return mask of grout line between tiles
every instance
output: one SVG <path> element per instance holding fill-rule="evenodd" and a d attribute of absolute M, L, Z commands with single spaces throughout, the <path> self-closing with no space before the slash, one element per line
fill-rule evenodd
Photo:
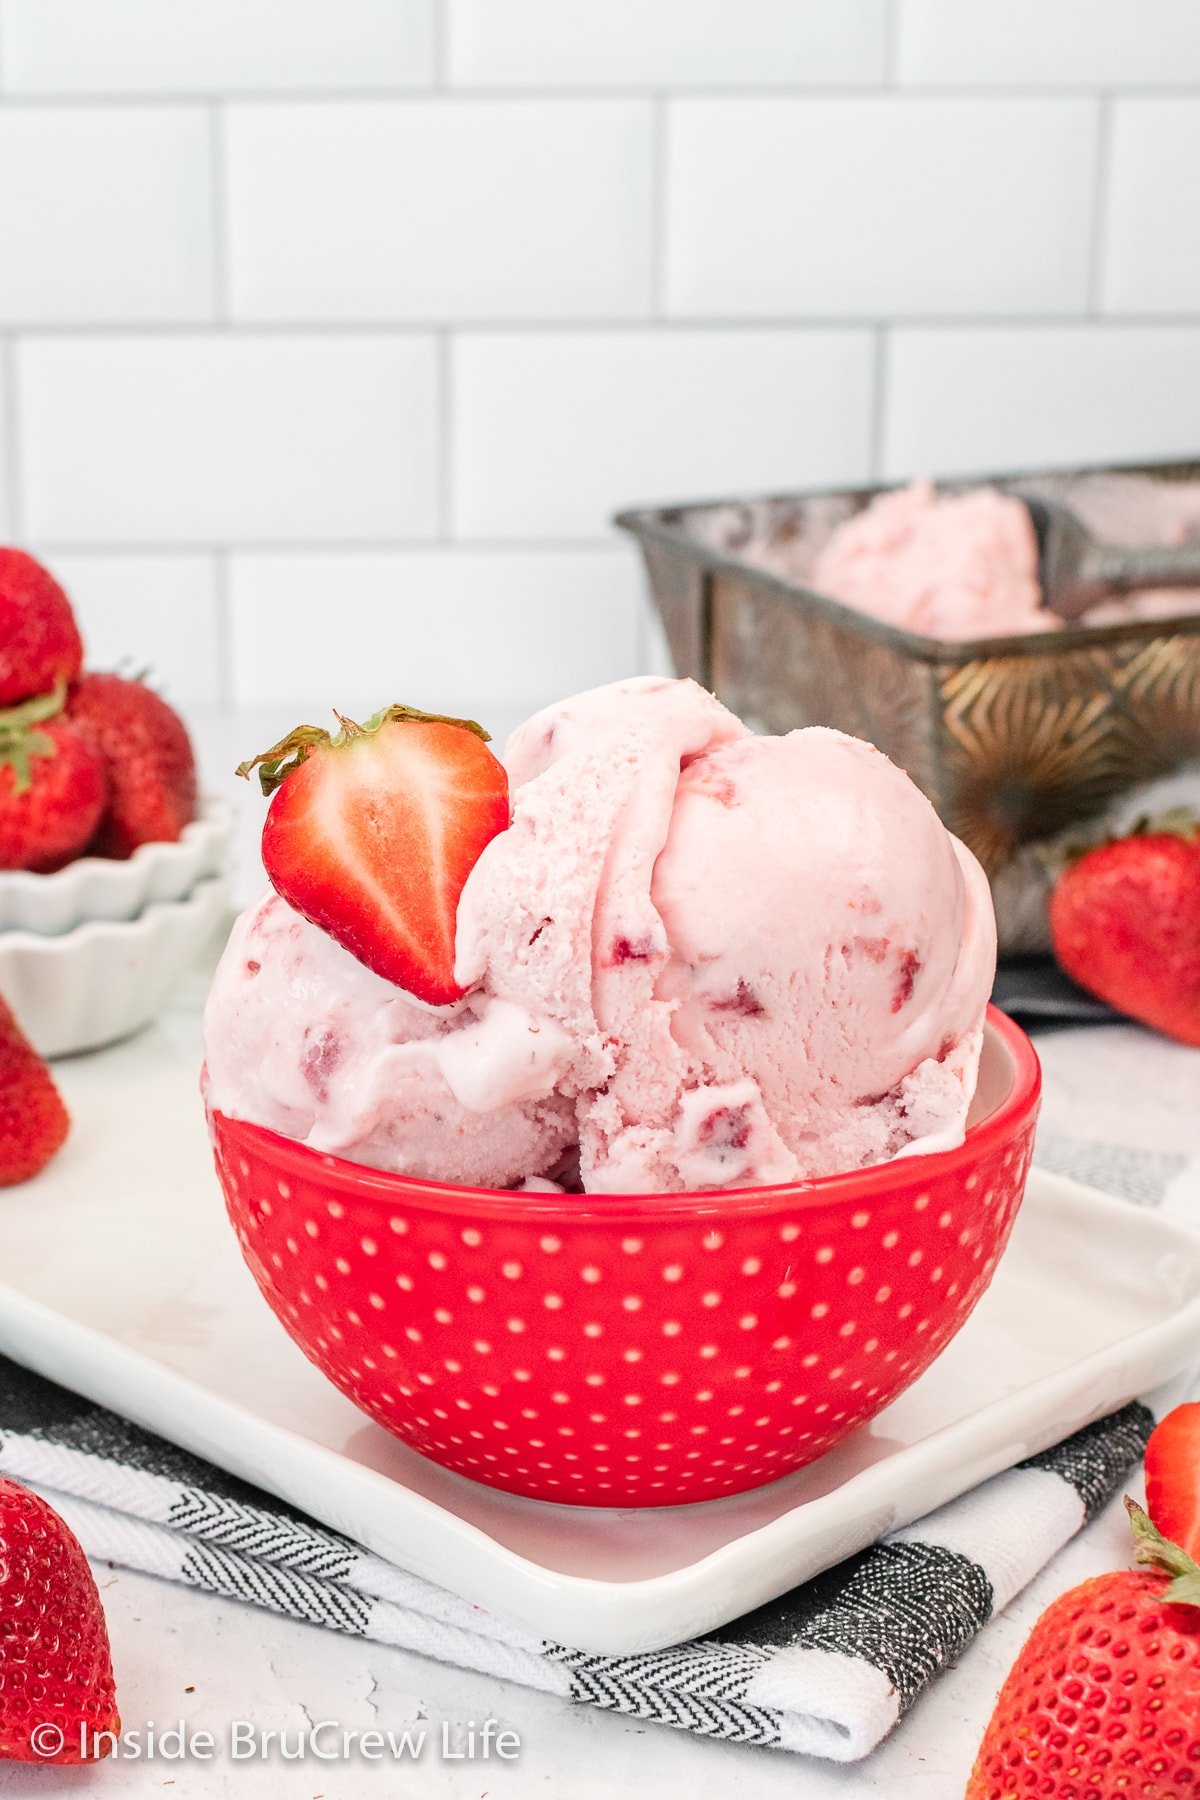
<path fill-rule="evenodd" d="M 663 319 L 665 307 L 669 221 L 667 201 L 667 190 L 669 142 L 669 96 L 657 92 L 652 98 L 651 129 L 651 200 L 650 208 L 651 312 L 655 320 Z"/>
<path fill-rule="evenodd" d="M 660 87 L 655 81 L 581 84 L 562 81 L 520 86 L 458 84 L 440 89 L 428 83 L 401 86 L 391 81 L 382 84 L 240 89 L 166 86 L 152 91 L 4 92 L 0 97 L 9 108 L 131 107 L 223 102 L 235 105 L 323 106 L 354 102 L 390 105 L 434 99 L 449 105 L 479 101 L 512 102 L 516 104 L 644 100 Z M 877 74 L 856 81 L 683 84 L 671 89 L 672 97 L 685 101 L 722 100 L 745 101 L 895 98 L 902 101 L 1076 100 L 1094 97 L 1098 82 L 958 81 L 911 83 L 881 89 Z M 1115 89 L 1125 98 L 1196 98 L 1200 84 L 1198 80 L 1157 83 L 1144 81 Z"/>
<path fill-rule="evenodd" d="M 1100 319 L 1076 308 L 1053 312 L 961 313 L 934 314 L 874 311 L 857 314 L 798 313 L 740 317 L 729 313 L 614 317 L 582 319 L 559 316 L 464 320 L 426 319 L 402 322 L 358 321 L 352 319 L 266 322 L 229 319 L 225 328 L 242 338 L 270 340 L 343 337 L 349 344 L 361 339 L 434 338 L 443 331 L 459 336 L 536 335 L 566 337 L 659 333 L 740 335 L 761 332 L 862 334 L 885 326 L 896 329 L 954 331 L 1118 329 L 1190 330 L 1200 326 L 1200 309 L 1106 314 Z M 203 320 L 121 322 L 101 321 L 65 323 L 9 319 L 0 328 L 32 343 L 67 339 L 96 341 L 177 338 L 203 340 L 212 335 L 212 324 Z"/>
<path fill-rule="evenodd" d="M 883 465 L 887 407 L 887 382 L 889 358 L 889 335 L 887 326 L 880 326 L 875 333 L 873 349 L 870 438 L 870 464 L 871 482 L 878 483 Z"/>
<path fill-rule="evenodd" d="M 20 420 L 16 339 L 7 333 L 0 344 L 0 361 L 2 365 L 4 460 L 4 482 L 8 513 L 8 536 L 17 542 L 23 538 L 23 492 L 21 476 Z"/>
<path fill-rule="evenodd" d="M 209 137 L 211 204 L 211 245 L 214 317 L 218 326 L 227 327 L 230 323 L 230 304 L 228 254 L 228 200 L 224 108 L 219 102 L 209 106 Z"/>
<path fill-rule="evenodd" d="M 437 344 L 438 437 L 436 454 L 437 462 L 439 542 L 446 544 L 453 542 L 454 442 L 453 409 L 453 335 L 448 329 L 439 333 Z"/>
<path fill-rule="evenodd" d="M 1099 94 L 1090 253 L 1088 273 L 1088 314 L 1090 319 L 1097 320 L 1103 316 L 1103 295 L 1104 267 L 1108 237 L 1108 213 L 1111 182 L 1113 128 L 1113 96 L 1107 92 Z"/>
<path fill-rule="evenodd" d="M 214 617 L 217 657 L 218 689 L 221 707 L 231 707 L 234 703 L 233 635 L 232 598 L 230 583 L 229 552 L 225 546 L 217 546 L 214 557 L 214 587 L 215 609 Z"/>
<path fill-rule="evenodd" d="M 449 0 L 432 0 L 433 88 L 440 93 L 446 92 L 450 86 L 449 63 Z"/>
<path fill-rule="evenodd" d="M 896 89 L 898 79 L 902 0 L 884 0 L 884 57 L 883 84 L 886 90 Z"/>
<path fill-rule="evenodd" d="M 215 549 L 228 559 L 239 556 L 425 554 L 442 550 L 475 555 L 597 554 L 634 554 L 633 547 L 622 533 L 589 537 L 531 537 L 455 539 L 429 538 L 366 538 L 344 539 L 288 538 L 241 540 L 225 539 L 216 547 L 212 540 L 121 539 L 112 542 L 41 537 L 34 544 L 40 554 L 116 558 L 145 555 L 176 556 L 212 555 Z"/>

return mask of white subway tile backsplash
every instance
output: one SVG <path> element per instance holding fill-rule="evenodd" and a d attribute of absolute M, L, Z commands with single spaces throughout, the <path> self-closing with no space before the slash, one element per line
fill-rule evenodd
<path fill-rule="evenodd" d="M 213 315 L 211 152 L 208 120 L 199 106 L 117 108 L 71 106 L 8 108 L 0 114 L 0 321 L 21 323 L 196 322 Z"/>
<path fill-rule="evenodd" d="M 1195 176 L 1200 167 L 1200 97 L 1122 100 L 1114 103 L 1102 291 L 1103 309 L 1115 313 L 1200 313 L 1200 185 Z"/>
<path fill-rule="evenodd" d="M 462 334 L 455 344 L 451 416 L 455 531 L 462 537 L 596 537 L 614 509 L 637 501 L 861 479 L 869 469 L 872 392 L 871 334 L 855 331 L 678 331 Z"/>
<path fill-rule="evenodd" d="M 44 553 L 36 543 L 32 548 L 46 563 L 72 599 L 84 641 L 87 667 L 132 673 L 145 670 L 150 681 L 171 703 L 212 707 L 222 700 L 215 556 L 195 554 L 82 555 L 52 550 Z"/>
<path fill-rule="evenodd" d="M 153 337 L 56 337 L 24 339 L 18 346 L 20 442 L 25 531 L 57 544 L 185 543 L 431 536 L 437 513 L 436 345 L 431 336 L 235 335 L 164 334 Z"/>
<path fill-rule="evenodd" d="M 670 107 L 667 219 L 667 305 L 676 317 L 765 317 L 808 315 L 995 315 L 1068 311 L 1086 304 L 1097 115 L 1090 99 L 847 98 L 676 100 Z"/>
<path fill-rule="evenodd" d="M 231 294 L 234 316 L 243 320 L 387 320 L 634 317 L 648 313 L 651 295 L 652 116 L 649 102 L 620 100 L 436 101 L 234 105 L 227 115 Z"/>
<path fill-rule="evenodd" d="M 637 668 L 642 579 L 633 551 L 622 548 L 591 551 L 474 551 L 467 549 L 381 553 L 236 554 L 231 563 L 233 697 L 245 707 L 290 703 L 365 716 L 386 704 L 401 700 L 436 712 L 502 706 L 530 710 L 563 693 L 630 674 Z M 330 611 L 336 599 L 337 630 L 330 631 Z"/>
<path fill-rule="evenodd" d="M 1004 4 L 964 4 L 964 0 L 898 0 L 898 80 L 918 84 L 1003 84 L 1089 86 L 1176 85 L 1200 80 L 1200 11 L 1192 0 L 1057 0 L 1004 0 Z"/>
<path fill-rule="evenodd" d="M 568 86 L 703 86 L 843 84 L 878 83 L 884 75 L 885 0 L 608 0 L 597 6 L 566 6 L 559 0 L 448 0 L 450 81 L 458 85 Z"/>
<path fill-rule="evenodd" d="M 13 94 L 59 94 L 240 92 L 249 90 L 411 87 L 432 85 L 434 74 L 434 0 L 169 0 L 0 0 L 0 40 L 3 46 L 2 88 Z"/>
<path fill-rule="evenodd" d="M 1191 0 L 1011 0 L 1003 7 L 933 0 L 395 0 L 0 0 L 0 537 L 32 542 L 76 595 L 93 661 L 148 661 L 185 706 L 365 707 L 396 694 L 506 721 L 555 694 L 664 660 L 633 548 L 609 532 L 612 512 L 642 502 L 1025 465 L 1198 453 L 1194 398 L 1200 376 L 1200 8 Z"/>
<path fill-rule="evenodd" d="M 953 473 L 1061 463 L 1072 465 L 1197 453 L 1196 393 L 1200 391 L 1200 328 L 1073 325 L 954 330 L 896 329 L 889 347 L 883 462 L 886 476 Z"/>

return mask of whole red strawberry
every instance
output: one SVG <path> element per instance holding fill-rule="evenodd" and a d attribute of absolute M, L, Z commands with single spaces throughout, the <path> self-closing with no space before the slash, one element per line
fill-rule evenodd
<path fill-rule="evenodd" d="M 1186 1043 L 1200 1046 L 1200 827 L 1188 820 L 1174 828 L 1140 832 L 1089 850 L 1063 872 L 1052 895 L 1049 916 L 1054 953 L 1064 970 L 1080 985 L 1129 1016 Z"/>
<path fill-rule="evenodd" d="M 335 737 L 318 727 L 300 726 L 272 749 L 238 767 L 243 776 L 259 765 L 263 793 L 274 795 L 263 830 L 262 859 L 275 889 L 298 911 L 335 938 L 368 967 L 430 1005 L 448 1004 L 463 994 L 454 977 L 456 914 L 464 883 L 487 843 L 510 823 L 508 788 L 504 767 L 487 748 L 487 734 L 476 724 L 392 705 L 361 726 L 338 715 L 341 727 Z"/>
<path fill-rule="evenodd" d="M 44 1500 L 0 1475 L 0 1760 L 66 1764 L 93 1760 L 108 1753 L 112 1743 L 96 1734 L 120 1732 L 108 1632 L 96 1584 L 78 1541 L 61 1518 Z"/>
<path fill-rule="evenodd" d="M 28 1042 L 4 1000 L 0 998 L 0 1186 L 22 1182 L 35 1176 L 59 1150 L 69 1131 L 69 1115 L 46 1064 Z"/>
<path fill-rule="evenodd" d="M 1147 1444 L 1145 1468 L 1147 1510 L 1154 1525 L 1169 1540 L 1179 1545 L 1193 1560 L 1200 1561 L 1200 1400 L 1177 1406 L 1158 1423 Z"/>
<path fill-rule="evenodd" d="M 41 564 L 22 550 L 0 546 L 0 707 L 8 707 L 52 690 L 59 684 L 73 680 L 82 666 L 83 647 L 70 603 L 61 587 Z"/>
<path fill-rule="evenodd" d="M 1025 1795 L 1057 1800 L 1153 1800 L 1200 1793 L 1200 1570 L 1180 1549 L 1164 1540 L 1141 1509 L 1127 1501 L 1142 1569 L 1109 1574 L 1089 1579 L 1054 1602 L 1037 1622 L 1001 1692 L 966 1791 L 966 1800 L 1024 1800 Z"/>
<path fill-rule="evenodd" d="M 0 868 L 49 872 L 82 853 L 99 825 L 109 792 L 102 759 L 61 712 L 64 695 L 62 689 L 0 714 Z"/>
<path fill-rule="evenodd" d="M 157 693 L 140 681 L 108 673 L 86 673 L 71 690 L 67 709 L 72 725 L 88 739 L 105 764 L 110 790 L 109 805 L 93 848 L 96 854 L 124 860 L 144 842 L 175 842 L 197 811 L 197 772 L 190 738 L 181 718 Z"/>

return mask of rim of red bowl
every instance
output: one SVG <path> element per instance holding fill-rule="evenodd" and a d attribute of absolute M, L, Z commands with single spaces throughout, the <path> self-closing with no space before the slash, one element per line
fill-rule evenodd
<path fill-rule="evenodd" d="M 332 1188 L 350 1188 L 358 1201 L 377 1197 L 381 1205 L 412 1204 L 423 1196 L 433 1196 L 440 1211 L 479 1213 L 482 1207 L 510 1217 L 551 1217 L 598 1221 L 632 1213 L 656 1217 L 703 1216 L 712 1213 L 743 1215 L 777 1208 L 781 1200 L 800 1207 L 844 1201 L 857 1203 L 896 1182 L 898 1164 L 905 1178 L 935 1181 L 976 1160 L 1035 1110 L 1041 1090 L 1041 1070 L 1036 1051 L 1024 1031 L 997 1007 L 987 1006 L 987 1021 L 1012 1059 L 1013 1075 L 1009 1092 L 993 1110 L 968 1128 L 962 1143 L 954 1148 L 896 1159 L 862 1169 L 773 1186 L 661 1193 L 553 1194 L 451 1184 L 374 1169 L 315 1149 L 256 1125 L 217 1113 L 225 1132 L 249 1145 L 262 1144 L 273 1166 L 311 1181 L 318 1163 L 321 1181 Z"/>

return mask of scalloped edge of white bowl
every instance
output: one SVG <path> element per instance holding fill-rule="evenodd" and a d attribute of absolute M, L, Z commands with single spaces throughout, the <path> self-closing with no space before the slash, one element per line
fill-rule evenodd
<path fill-rule="evenodd" d="M 56 938 L 18 930 L 0 933 L 0 991 L 35 1048 L 45 1057 L 68 1055 L 117 1041 L 141 1029 L 157 1014 L 175 982 L 208 945 L 228 916 L 228 884 L 223 876 L 212 875 L 200 881 L 185 899 L 151 903 L 135 920 L 91 920 Z"/>
<path fill-rule="evenodd" d="M 125 861 L 86 855 L 47 875 L 21 870 L 0 870 L 0 933 L 18 931 L 46 938 L 59 938 L 91 921 L 134 921 L 150 905 L 183 901 L 198 883 L 220 870 L 235 827 L 235 811 L 226 801 L 204 796 L 198 817 L 185 827 L 178 841 L 144 843 Z"/>

